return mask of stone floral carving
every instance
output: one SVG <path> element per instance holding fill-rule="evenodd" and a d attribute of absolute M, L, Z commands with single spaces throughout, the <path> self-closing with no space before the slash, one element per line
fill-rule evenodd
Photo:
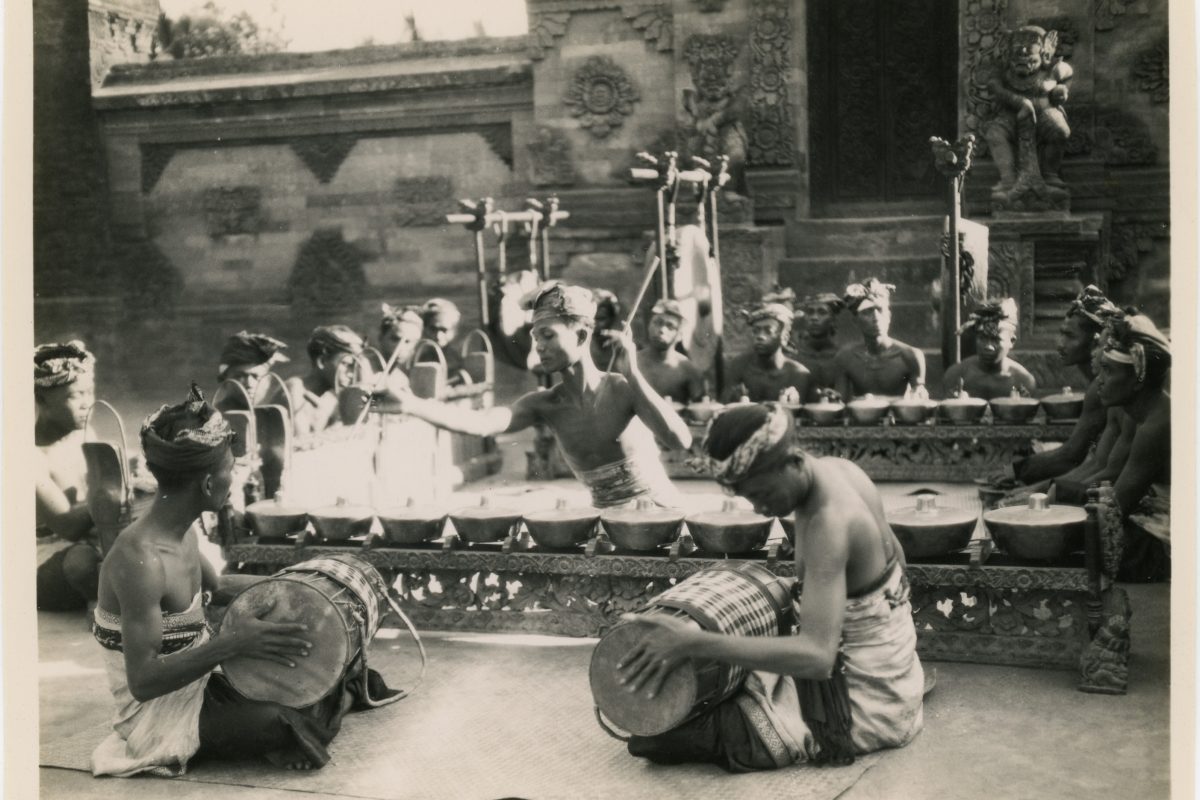
<path fill-rule="evenodd" d="M 750 164 L 765 166 L 792 166 L 795 158 L 794 131 L 787 80 L 790 65 L 792 37 L 789 0 L 761 0 L 753 4 L 754 14 L 750 38 L 750 132 L 748 159 Z"/>
<path fill-rule="evenodd" d="M 1002 31 L 1009 0 L 968 0 L 960 22 L 960 47 L 963 64 L 965 104 L 963 118 L 964 132 L 976 134 L 978 142 L 977 154 L 981 156 L 987 155 L 987 143 L 982 135 L 984 122 L 991 113 L 994 97 L 991 85 L 992 65 L 999 58 L 1003 45 Z"/>
<path fill-rule="evenodd" d="M 667 6 L 661 5 L 629 5 L 622 7 L 622 16 L 630 22 L 635 29 L 642 32 L 645 40 L 655 44 L 655 49 L 659 52 L 667 52 L 673 49 L 673 15 Z"/>
<path fill-rule="evenodd" d="M 235 187 L 219 187 L 206 189 L 203 196 L 203 204 L 207 228 L 210 237 L 214 238 L 242 234 L 258 234 L 261 224 L 261 190 L 257 187 L 237 186 Z"/>
<path fill-rule="evenodd" d="M 992 240 L 988 248 L 988 295 L 994 297 L 1012 297 L 1017 301 L 1019 309 L 1019 336 L 1026 337 L 1032 335 L 1035 300 L 1034 274 L 1035 268 L 1035 251 L 1033 242 L 1011 242 Z"/>
<path fill-rule="evenodd" d="M 1092 119 L 1090 126 L 1076 124 L 1067 145 L 1067 153 L 1074 155 L 1090 155 L 1105 164 L 1115 166 L 1154 164 L 1157 160 L 1158 150 L 1145 120 L 1137 115 L 1123 109 L 1090 105 L 1081 107 L 1073 111 L 1074 119 Z"/>
<path fill-rule="evenodd" d="M 1094 0 L 1093 18 L 1096 30 L 1101 31 L 1109 31 L 1115 28 L 1120 18 L 1131 12 L 1141 15 L 1145 15 L 1149 12 L 1145 4 L 1135 0 Z"/>
<path fill-rule="evenodd" d="M 992 112 L 984 128 L 984 133 L 1001 179 L 992 189 L 992 205 L 995 210 L 1008 209 L 1022 211 L 1067 209 L 1069 193 L 1059 174 L 1070 130 L 1065 110 L 1073 69 L 1056 53 L 1059 33 L 1033 25 L 1026 25 L 1006 34 L 1002 59 L 992 64 L 988 85 L 995 100 Z"/>
<path fill-rule="evenodd" d="M 530 20 L 529 33 L 530 40 L 529 55 L 533 60 L 540 60 L 545 57 L 546 51 L 554 47 L 557 39 L 565 35 L 570 17 L 570 13 L 566 12 L 553 13 L 545 12 L 532 15 Z"/>
<path fill-rule="evenodd" d="M 608 137 L 613 130 L 622 126 L 626 117 L 633 113 L 633 106 L 641 97 L 624 69 L 608 56 L 591 56 L 576 70 L 569 83 L 564 101 L 573 117 L 598 140 Z"/>
<path fill-rule="evenodd" d="M 532 140 L 526 145 L 529 156 L 530 184 L 539 187 L 572 186 L 577 180 L 570 139 L 560 130 L 541 125 L 536 131 Z"/>
<path fill-rule="evenodd" d="M 177 150 L 176 145 L 163 143 L 143 143 L 139 145 L 141 164 L 141 187 L 143 193 L 149 193 L 154 187 Z"/>
<path fill-rule="evenodd" d="M 1133 75 L 1142 91 L 1148 94 L 1154 103 L 1165 103 L 1169 101 L 1169 52 L 1167 40 L 1163 39 L 1139 56 L 1133 68 Z"/>
<path fill-rule="evenodd" d="M 689 38 L 684 47 L 684 56 L 689 65 L 694 90 L 684 90 L 682 104 L 688 116 L 688 151 L 712 160 L 721 155 L 730 156 L 730 170 L 736 182 L 746 159 L 747 138 L 742 120 L 745 114 L 743 92 L 733 84 L 734 63 L 738 54 L 738 47 L 731 36 L 720 34 L 714 35 L 696 34 Z"/>
<path fill-rule="evenodd" d="M 1156 240 L 1168 239 L 1170 235 L 1169 223 L 1115 222 L 1111 228 L 1108 257 L 1106 262 L 1105 275 L 1108 280 L 1119 281 L 1136 272 L 1140 259 L 1154 250 Z"/>
<path fill-rule="evenodd" d="M 310 136 L 291 139 L 288 143 L 293 151 L 298 156 L 321 183 L 329 183 L 359 139 L 355 134 L 332 134 L 328 135 Z"/>

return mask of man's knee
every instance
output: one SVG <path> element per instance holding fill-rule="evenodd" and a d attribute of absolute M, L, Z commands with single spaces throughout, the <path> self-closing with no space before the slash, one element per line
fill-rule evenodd
<path fill-rule="evenodd" d="M 1038 121 L 1039 136 L 1043 141 L 1052 142 L 1059 142 L 1064 141 L 1069 137 L 1070 131 L 1065 116 L 1060 109 L 1051 107 L 1042 111 Z"/>

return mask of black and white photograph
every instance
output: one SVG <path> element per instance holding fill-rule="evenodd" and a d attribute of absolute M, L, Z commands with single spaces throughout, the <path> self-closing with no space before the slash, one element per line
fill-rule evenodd
<path fill-rule="evenodd" d="M 631 800 L 792 797 L 819 800 L 1190 798 L 1195 790 L 1196 28 L 1189 0 L 16 0 L 5 7 L 4 524 L 5 797 L 47 800 Z"/>

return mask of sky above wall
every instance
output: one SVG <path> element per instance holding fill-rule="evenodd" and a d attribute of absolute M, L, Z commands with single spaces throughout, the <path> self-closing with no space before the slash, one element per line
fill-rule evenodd
<path fill-rule="evenodd" d="M 485 34 L 492 36 L 520 35 L 527 31 L 525 0 L 335 0 L 217 0 L 217 4 L 228 16 L 245 10 L 265 28 L 281 29 L 283 38 L 289 40 L 288 52 L 309 52 L 354 47 L 365 43 L 390 44 L 409 40 L 406 16 L 413 13 L 420 36 L 426 40 L 460 39 L 477 35 L 476 20 L 480 23 Z M 161 10 L 174 19 L 200 9 L 205 0 L 160 0 Z"/>

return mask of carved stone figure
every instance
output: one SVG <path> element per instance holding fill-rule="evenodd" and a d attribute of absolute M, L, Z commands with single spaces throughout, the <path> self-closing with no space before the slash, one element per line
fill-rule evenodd
<path fill-rule="evenodd" d="M 739 50 L 731 37 L 722 34 L 714 35 L 696 34 L 689 38 L 685 46 L 684 55 L 689 65 L 694 90 L 684 90 L 683 106 L 688 116 L 688 151 L 711 160 L 722 155 L 728 155 L 735 188 L 739 185 L 746 158 L 747 136 L 743 120 L 746 114 L 744 92 L 733 81 L 734 62 Z"/>
<path fill-rule="evenodd" d="M 1069 193 L 1059 174 L 1065 147 L 1070 131 L 1064 107 L 1073 70 L 1061 57 L 1054 56 L 1059 34 L 1028 24 L 1008 34 L 1005 63 L 995 65 L 989 84 L 995 98 L 996 114 L 985 126 L 984 134 L 1000 174 L 1000 181 L 992 190 L 993 209 L 1028 210 L 1066 209 Z"/>

